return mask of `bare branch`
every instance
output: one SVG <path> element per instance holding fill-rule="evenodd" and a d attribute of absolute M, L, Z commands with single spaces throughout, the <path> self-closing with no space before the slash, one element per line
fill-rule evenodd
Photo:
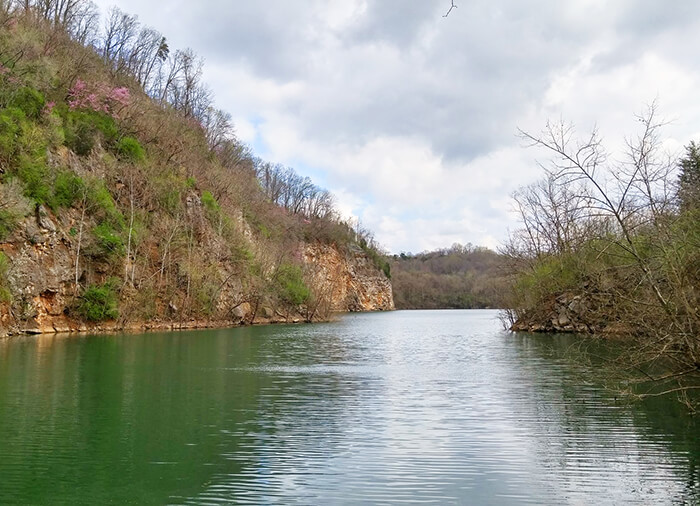
<path fill-rule="evenodd" d="M 444 18 L 448 17 L 452 10 L 457 8 L 458 7 L 455 3 L 454 0 L 452 0 L 451 3 L 451 5 L 448 11 L 443 16 Z"/>

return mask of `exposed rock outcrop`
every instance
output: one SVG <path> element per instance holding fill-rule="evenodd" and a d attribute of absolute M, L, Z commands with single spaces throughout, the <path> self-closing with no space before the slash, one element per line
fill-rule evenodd
<path fill-rule="evenodd" d="M 381 270 L 375 266 L 370 258 L 360 248 L 352 248 L 348 253 L 343 253 L 337 248 L 328 245 L 316 244 L 310 244 L 305 247 L 303 260 L 312 274 L 314 281 L 313 285 L 321 296 L 328 298 L 331 311 L 378 311 L 393 310 L 394 306 L 391 282 Z"/>
<path fill-rule="evenodd" d="M 610 321 L 604 310 L 605 305 L 591 296 L 569 293 L 564 293 L 548 301 L 544 301 L 537 310 L 524 314 L 519 314 L 516 322 L 510 327 L 513 331 L 559 333 L 599 334 L 604 335 L 628 335 L 634 333 L 634 328 L 624 322 Z"/>
<path fill-rule="evenodd" d="M 579 295 L 562 294 L 540 308 L 536 313 L 520 315 L 517 321 L 512 326 L 510 330 L 532 332 L 590 333 L 595 330 L 587 319 L 588 304 L 586 300 Z"/>
<path fill-rule="evenodd" d="M 333 246 L 317 244 L 302 245 L 301 258 L 312 295 L 310 304 L 301 308 L 275 307 L 274 301 L 255 296 L 236 276 L 236 271 L 222 262 L 218 275 L 224 280 L 216 294 L 215 311 L 207 316 L 183 316 L 181 300 L 158 297 L 153 302 L 154 314 L 147 319 L 136 312 L 123 312 L 118 320 L 93 323 L 82 321 L 71 308 L 77 298 L 76 277 L 83 286 L 85 281 L 81 263 L 76 264 L 79 241 L 76 231 L 80 217 L 74 209 L 57 216 L 44 207 L 39 207 L 36 213 L 25 218 L 6 241 L 0 244 L 0 249 L 7 257 L 9 264 L 4 280 L 13 296 L 12 304 L 0 302 L 0 336 L 22 333 L 39 333 L 152 329 L 183 329 L 324 319 L 332 312 L 389 310 L 394 308 L 390 281 L 360 248 L 343 251 Z M 137 293 L 139 288 L 124 286 L 121 291 L 123 301 Z M 193 201 L 190 206 L 197 207 L 198 203 Z M 212 248 L 221 246 L 213 242 Z"/>

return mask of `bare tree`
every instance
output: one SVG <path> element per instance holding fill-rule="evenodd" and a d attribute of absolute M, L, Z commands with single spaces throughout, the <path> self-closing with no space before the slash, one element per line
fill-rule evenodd
<path fill-rule="evenodd" d="M 139 24 L 136 17 L 125 13 L 116 7 L 112 7 L 109 12 L 106 20 L 104 36 L 102 42 L 101 52 L 103 59 L 111 64 L 114 70 L 122 70 L 127 67 L 129 59 L 129 54 L 132 42 L 137 38 L 139 29 Z"/>
<path fill-rule="evenodd" d="M 546 179 L 517 193 L 515 202 L 524 226 L 511 241 L 508 254 L 529 260 L 520 266 L 544 267 L 532 273 L 541 280 L 548 275 L 556 278 L 549 282 L 545 280 L 543 298 L 561 295 L 546 291 L 561 285 L 556 280 L 569 268 L 569 290 L 578 291 L 589 302 L 588 315 L 603 325 L 615 321 L 640 338 L 617 365 L 642 374 L 640 382 L 649 384 L 646 396 L 661 392 L 683 393 L 700 388 L 700 313 L 699 274 L 687 267 L 698 261 L 697 222 L 679 213 L 674 184 L 676 162 L 662 150 L 661 133 L 664 122 L 657 118 L 656 104 L 652 105 L 636 118 L 641 126 L 640 134 L 626 141 L 626 154 L 620 161 L 611 161 L 596 130 L 582 139 L 577 137 L 572 126 L 562 123 L 550 124 L 538 135 L 521 132 L 523 139 L 553 155 L 545 166 Z M 561 270 L 551 270 L 548 257 L 560 261 Z M 543 299 L 525 301 L 532 306 L 546 305 Z M 521 315 L 538 313 L 526 307 Z M 659 368 L 670 372 L 658 375 Z M 577 263 L 564 263 L 567 257 Z"/>

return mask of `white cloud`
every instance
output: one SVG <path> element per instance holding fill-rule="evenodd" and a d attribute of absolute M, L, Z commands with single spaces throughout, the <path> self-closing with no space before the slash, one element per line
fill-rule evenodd
<path fill-rule="evenodd" d="M 336 0 L 244 2 L 213 0 L 206 2 L 165 1 L 155 5 L 133 0 L 117 0 L 121 7 L 166 34 L 174 47 L 189 46 L 206 58 L 205 77 L 215 92 L 219 106 L 233 114 L 240 138 L 263 151 L 258 154 L 276 161 L 314 171 L 336 195 L 341 212 L 357 214 L 390 251 L 433 249 L 462 241 L 493 246 L 517 225 L 508 211 L 510 192 L 538 178 L 537 153 L 523 148 L 516 130 L 539 131 L 548 118 L 574 121 L 582 133 L 597 125 L 615 150 L 636 125 L 633 114 L 658 97 L 662 115 L 672 120 L 665 145 L 675 151 L 700 134 L 700 104 L 694 98 L 700 83 L 700 65 L 694 52 L 700 42 L 700 3 L 684 2 L 670 6 L 654 0 L 574 0 L 567 2 L 504 0 L 471 0 L 443 19 L 448 1 L 398 0 Z"/>

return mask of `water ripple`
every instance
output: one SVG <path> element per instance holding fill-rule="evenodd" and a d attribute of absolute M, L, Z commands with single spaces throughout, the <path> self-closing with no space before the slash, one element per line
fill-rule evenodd
<path fill-rule="evenodd" d="M 275 327 L 90 339 L 55 340 L 48 344 L 31 338 L 0 342 L 0 503 L 115 503 L 211 505 L 228 504 L 670 504 L 698 502 L 700 452 L 697 421 L 684 417 L 670 401 L 630 406 L 617 402 L 574 354 L 576 337 L 516 336 L 500 331 L 493 311 L 420 311 L 350 316 L 334 324 Z"/>

